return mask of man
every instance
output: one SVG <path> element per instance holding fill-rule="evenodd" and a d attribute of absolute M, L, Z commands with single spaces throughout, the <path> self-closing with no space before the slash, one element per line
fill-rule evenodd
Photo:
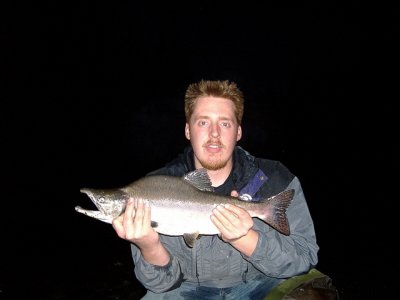
<path fill-rule="evenodd" d="M 112 222 L 118 236 L 131 242 L 136 277 L 148 291 L 143 299 L 261 299 L 274 287 L 285 279 L 308 271 L 318 263 L 317 253 L 319 249 L 316 240 L 313 222 L 298 178 L 279 162 L 266 159 L 256 158 L 237 145 L 242 136 L 241 122 L 244 109 L 244 96 L 235 83 L 227 81 L 202 81 L 189 85 L 185 95 L 185 135 L 191 144 L 178 157 L 164 167 L 149 174 L 163 174 L 175 176 L 182 176 L 190 171 L 202 168 L 206 169 L 216 193 L 235 196 L 246 194 L 255 202 L 259 198 L 266 198 L 288 189 L 294 189 L 295 193 L 292 201 L 286 212 L 290 227 L 290 236 L 283 235 L 259 219 L 251 217 L 247 211 L 231 204 L 218 207 L 214 209 L 210 218 L 220 232 L 220 235 L 202 236 L 192 248 L 187 247 L 182 237 L 175 237 L 158 234 L 151 226 L 151 208 L 145 201 L 129 202 L 124 213 Z"/>

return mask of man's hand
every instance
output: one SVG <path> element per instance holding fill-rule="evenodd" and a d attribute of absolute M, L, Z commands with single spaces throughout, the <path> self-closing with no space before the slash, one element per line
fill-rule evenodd
<path fill-rule="evenodd" d="M 218 207 L 213 210 L 213 214 L 210 219 L 221 232 L 220 236 L 223 241 L 228 242 L 234 247 L 245 255 L 250 256 L 254 251 L 258 242 L 258 233 L 252 228 L 254 224 L 253 220 L 249 213 L 246 210 L 231 204 L 230 204 L 216 206 Z M 238 197 L 239 193 L 234 190 L 230 193 L 232 197 Z"/>
<path fill-rule="evenodd" d="M 159 239 L 158 234 L 151 226 L 151 210 L 149 205 L 147 201 L 139 200 L 133 201 L 135 200 L 130 199 L 127 204 L 126 208 L 125 213 L 113 220 L 113 226 L 116 231 L 118 236 L 135 244 L 140 248 L 145 248 L 150 247 L 158 242 Z"/>
<path fill-rule="evenodd" d="M 114 219 L 112 223 L 114 229 L 119 237 L 135 244 L 140 250 L 145 260 L 150 263 L 157 265 L 166 265 L 169 261 L 169 254 L 161 243 L 159 238 L 159 234 L 151 227 L 151 209 L 149 203 L 143 200 L 137 200 L 129 199 L 124 214 Z"/>
<path fill-rule="evenodd" d="M 217 206 L 213 211 L 213 216 L 212 214 L 211 219 L 216 226 L 220 231 L 222 240 L 229 242 L 233 242 L 246 235 L 253 226 L 254 225 L 253 220 L 249 213 L 245 210 L 237 206 L 230 204 L 226 204 Z"/>

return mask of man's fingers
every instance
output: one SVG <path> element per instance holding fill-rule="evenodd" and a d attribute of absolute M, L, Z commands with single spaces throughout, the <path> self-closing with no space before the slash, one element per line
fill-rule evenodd
<path fill-rule="evenodd" d="M 219 229 L 220 233 L 219 236 L 223 235 L 222 234 L 225 230 L 225 228 L 221 222 L 215 215 L 211 215 L 211 217 L 210 217 L 215 226 Z"/>
<path fill-rule="evenodd" d="M 132 216 L 133 213 L 134 215 L 135 206 L 135 202 L 133 198 L 129 198 L 125 209 L 124 216 Z"/>
<path fill-rule="evenodd" d="M 140 231 L 142 227 L 143 229 L 144 221 L 144 214 L 145 216 L 144 209 L 144 201 L 140 199 L 140 200 L 137 201 L 137 205 L 135 213 L 135 221 L 136 225 L 140 226 Z M 139 230 L 139 227 L 138 228 Z"/>
<path fill-rule="evenodd" d="M 131 198 L 130 197 L 127 203 L 125 211 L 123 215 L 123 227 L 125 228 L 125 232 L 126 231 L 133 226 L 132 225 L 134 222 L 136 212 L 135 205 L 135 201 Z"/>
<path fill-rule="evenodd" d="M 234 197 L 238 197 L 239 195 L 239 194 L 236 190 L 232 190 L 234 191 L 231 191 L 231 196 Z"/>
<path fill-rule="evenodd" d="M 215 209 L 213 211 L 214 216 L 218 219 L 218 221 L 223 227 L 228 229 L 229 230 L 232 226 L 232 222 L 234 218 L 237 219 L 231 212 L 227 210 L 221 205 L 220 205 Z"/>
<path fill-rule="evenodd" d="M 238 217 L 240 217 L 244 215 L 248 214 L 247 211 L 246 211 L 243 209 L 234 205 L 228 204 L 227 204 L 223 207 L 227 210 L 233 213 Z"/>
<path fill-rule="evenodd" d="M 125 238 L 125 230 L 123 224 L 124 216 L 122 215 L 120 215 L 112 221 L 112 225 L 118 236 L 122 238 Z"/>
<path fill-rule="evenodd" d="M 145 226 L 149 226 L 151 223 L 151 210 L 150 205 L 148 200 L 145 200 L 143 204 L 144 206 L 143 224 Z"/>
<path fill-rule="evenodd" d="M 226 204 L 217 206 L 213 211 L 213 216 L 212 214 L 211 219 L 215 225 L 220 231 L 222 235 L 222 240 L 228 241 L 234 239 L 239 238 L 247 233 L 249 229 L 253 226 L 253 221 L 251 217 L 247 211 L 238 207 L 231 205 Z"/>

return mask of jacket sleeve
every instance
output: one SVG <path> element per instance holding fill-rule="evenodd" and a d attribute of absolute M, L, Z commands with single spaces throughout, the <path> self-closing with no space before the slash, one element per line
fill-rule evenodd
<path fill-rule="evenodd" d="M 170 255 L 170 262 L 165 266 L 159 266 L 153 265 L 144 260 L 139 249 L 133 244 L 131 244 L 131 249 L 133 260 L 135 265 L 134 270 L 136 277 L 142 284 L 146 289 L 150 290 L 155 293 L 159 293 L 167 291 L 175 288 L 179 286 L 182 282 L 183 277 L 178 260 L 174 257 Z"/>
<path fill-rule="evenodd" d="M 159 266 L 153 265 L 144 260 L 139 249 L 133 244 L 131 244 L 131 250 L 134 263 L 134 270 L 136 278 L 140 281 L 145 288 L 155 293 L 161 293 L 179 287 L 183 280 L 183 276 L 180 264 L 177 258 L 173 255 L 171 255 L 171 249 L 166 248 L 170 255 L 170 262 L 165 266 Z M 150 172 L 145 176 L 160 175 L 171 175 L 166 167 L 161 168 Z M 166 242 L 162 236 L 160 236 L 162 242 L 165 248 L 166 246 Z M 174 241 L 170 241 L 170 243 L 174 243 Z"/>
<path fill-rule="evenodd" d="M 313 222 L 298 178 L 294 177 L 287 189 L 295 189 L 294 197 L 290 205 L 286 211 L 290 228 L 290 235 L 286 236 L 273 229 L 260 220 L 255 219 L 254 229 L 259 233 L 259 239 L 255 250 L 251 256 L 242 256 L 263 273 L 269 276 L 281 278 L 286 278 L 306 272 L 312 267 L 316 265 L 318 261 L 317 255 L 319 248 L 316 242 L 316 237 Z"/>

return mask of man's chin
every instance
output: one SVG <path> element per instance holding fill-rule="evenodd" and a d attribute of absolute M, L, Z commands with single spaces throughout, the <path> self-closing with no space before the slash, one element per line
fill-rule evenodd
<path fill-rule="evenodd" d="M 203 168 L 205 168 L 208 170 L 214 171 L 222 169 L 227 166 L 227 161 L 223 161 L 217 160 L 219 161 L 200 161 L 201 164 Z"/>

